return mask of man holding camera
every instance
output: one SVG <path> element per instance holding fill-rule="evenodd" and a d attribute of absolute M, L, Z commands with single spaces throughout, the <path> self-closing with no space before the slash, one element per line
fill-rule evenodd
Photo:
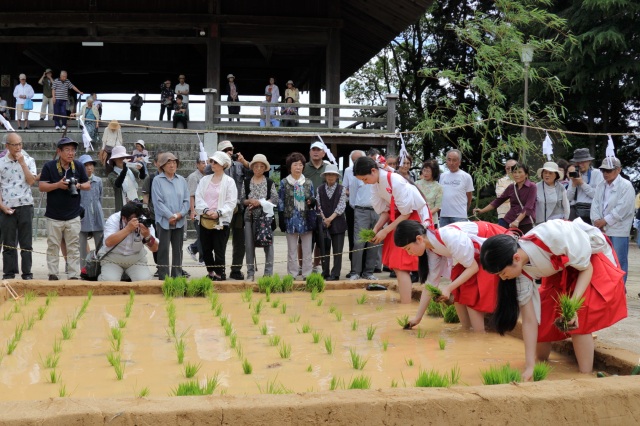
<path fill-rule="evenodd" d="M 126 203 L 119 212 L 113 214 L 106 221 L 104 232 L 104 243 L 99 252 L 99 256 L 104 256 L 101 260 L 101 272 L 97 281 L 120 281 L 124 272 L 128 275 L 132 282 L 154 279 L 147 263 L 147 252 L 145 246 L 154 253 L 158 250 L 158 242 L 153 227 L 153 220 L 144 217 L 142 205 L 136 201 Z"/>
<path fill-rule="evenodd" d="M 586 223 L 591 224 L 590 212 L 596 188 L 604 179 L 603 175 L 600 170 L 591 168 L 591 161 L 595 159 L 591 156 L 588 148 L 579 148 L 574 151 L 574 157 L 569 161 L 576 165 L 576 173 L 569 173 L 570 183 L 567 189 L 567 197 L 571 205 L 570 220 L 573 220 L 579 217 Z"/>
<path fill-rule="evenodd" d="M 79 144 L 66 136 L 57 142 L 57 158 L 44 164 L 40 178 L 39 191 L 47 193 L 47 202 L 45 214 L 47 218 L 47 263 L 50 281 L 58 280 L 59 255 L 61 242 L 64 238 L 67 249 L 68 278 L 72 280 L 80 280 L 80 267 L 79 236 L 81 228 L 81 208 L 78 190 L 90 190 L 90 184 L 83 164 L 74 159 Z"/>

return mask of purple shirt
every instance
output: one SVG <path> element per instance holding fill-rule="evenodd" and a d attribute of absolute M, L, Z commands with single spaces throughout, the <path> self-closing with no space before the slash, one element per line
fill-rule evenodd
<path fill-rule="evenodd" d="M 537 188 L 535 184 L 528 179 L 526 179 L 521 189 L 517 189 L 515 184 L 509 185 L 502 194 L 490 203 L 495 209 L 507 200 L 510 201 L 511 207 L 504 217 L 504 219 L 507 223 L 511 223 L 524 211 L 527 216 L 522 220 L 521 225 L 534 223 L 535 219 L 536 202 L 537 194 Z"/>

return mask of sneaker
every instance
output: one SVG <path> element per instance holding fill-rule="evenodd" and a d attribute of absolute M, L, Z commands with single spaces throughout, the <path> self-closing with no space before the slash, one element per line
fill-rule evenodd
<path fill-rule="evenodd" d="M 374 281 L 379 279 L 375 276 L 376 275 L 371 274 L 363 274 L 362 277 L 362 279 Z"/>
<path fill-rule="evenodd" d="M 60 126 L 56 126 L 55 129 L 56 130 L 60 130 Z"/>
<path fill-rule="evenodd" d="M 58 276 L 56 275 L 49 275 L 48 278 L 49 281 L 55 281 L 59 280 Z"/>
<path fill-rule="evenodd" d="M 23 274 L 22 277 L 23 280 L 31 280 L 33 279 L 33 275 L 31 274 Z"/>
<path fill-rule="evenodd" d="M 391 271 L 389 275 L 389 278 L 397 278 L 395 271 Z"/>
<path fill-rule="evenodd" d="M 191 276 L 187 271 L 183 270 L 182 271 L 182 276 L 188 278 Z"/>
<path fill-rule="evenodd" d="M 350 272 L 346 275 L 347 280 L 348 279 L 352 279 L 350 278 L 354 275 L 359 275 L 352 271 Z"/>
<path fill-rule="evenodd" d="M 330 276 L 326 278 L 325 277 L 325 281 L 338 281 L 340 277 Z"/>
<path fill-rule="evenodd" d="M 153 277 L 159 277 L 159 272 L 157 269 L 153 275 Z"/>
<path fill-rule="evenodd" d="M 351 280 L 355 280 L 353 281 L 358 280 L 362 278 L 357 274 L 353 274 L 348 278 Z"/>
<path fill-rule="evenodd" d="M 232 271 L 230 274 L 229 278 L 236 280 L 244 280 L 244 276 L 241 271 Z"/>
<path fill-rule="evenodd" d="M 198 261 L 198 265 L 201 266 L 206 266 L 205 262 L 203 261 Z"/>
<path fill-rule="evenodd" d="M 190 245 L 188 245 L 186 249 L 189 254 L 193 260 L 197 262 L 198 260 L 197 255 L 196 257 L 196 252 L 194 251 Z"/>
<path fill-rule="evenodd" d="M 66 130 L 67 129 L 66 125 L 64 125 L 60 128 L 63 130 Z"/>
<path fill-rule="evenodd" d="M 319 265 L 314 267 L 313 266 L 312 273 L 320 273 L 321 275 L 322 271 L 322 267 L 323 266 Z"/>

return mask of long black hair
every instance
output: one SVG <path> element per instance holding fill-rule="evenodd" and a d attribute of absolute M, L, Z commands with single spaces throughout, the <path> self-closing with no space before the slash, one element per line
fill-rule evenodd
<path fill-rule="evenodd" d="M 353 169 L 354 176 L 364 176 L 370 174 L 372 169 L 377 169 L 378 167 L 377 163 L 372 158 L 368 157 L 361 157 L 356 160 L 354 164 Z"/>
<path fill-rule="evenodd" d="M 504 335 L 505 332 L 513 330 L 516 326 L 519 314 L 519 304 L 517 298 L 517 293 L 516 278 L 506 280 L 500 279 L 498 285 L 496 309 L 492 317 L 492 325 L 500 335 Z M 489 237 L 482 245 L 480 254 L 480 258 L 483 269 L 488 272 L 494 274 L 498 273 L 513 263 L 513 257 L 517 251 L 518 247 L 517 241 L 513 236 L 503 234 Z"/>
<path fill-rule="evenodd" d="M 403 247 L 416 241 L 416 238 L 420 235 L 426 238 L 426 230 L 420 223 L 414 220 L 404 220 L 398 224 L 394 233 L 394 244 L 398 247 Z M 420 283 L 424 284 L 426 281 L 429 273 L 428 256 L 426 249 L 422 256 L 419 256 L 418 261 L 418 270 Z"/>

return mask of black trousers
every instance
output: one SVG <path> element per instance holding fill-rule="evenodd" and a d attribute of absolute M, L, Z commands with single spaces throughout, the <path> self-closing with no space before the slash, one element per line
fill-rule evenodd
<path fill-rule="evenodd" d="M 167 121 L 171 121 L 171 117 L 173 109 L 173 106 L 171 105 L 167 105 L 161 104 L 161 109 L 159 119 L 159 121 L 162 121 L 165 110 L 166 108 L 167 114 Z"/>
<path fill-rule="evenodd" d="M 227 243 L 230 233 L 230 229 L 227 225 L 222 230 L 214 229 L 210 230 L 200 226 L 200 238 L 202 246 L 204 262 L 205 262 L 207 271 L 210 275 L 213 272 L 226 279 L 225 270 L 225 255 Z"/>
<path fill-rule="evenodd" d="M 0 212 L 0 226 L 2 230 L 3 258 L 3 273 L 4 277 L 11 277 L 18 273 L 18 257 L 16 248 L 16 241 L 21 249 L 22 271 L 22 277 L 31 276 L 32 262 L 32 228 L 34 208 L 32 204 L 13 208 L 14 212 L 11 216 Z"/>

